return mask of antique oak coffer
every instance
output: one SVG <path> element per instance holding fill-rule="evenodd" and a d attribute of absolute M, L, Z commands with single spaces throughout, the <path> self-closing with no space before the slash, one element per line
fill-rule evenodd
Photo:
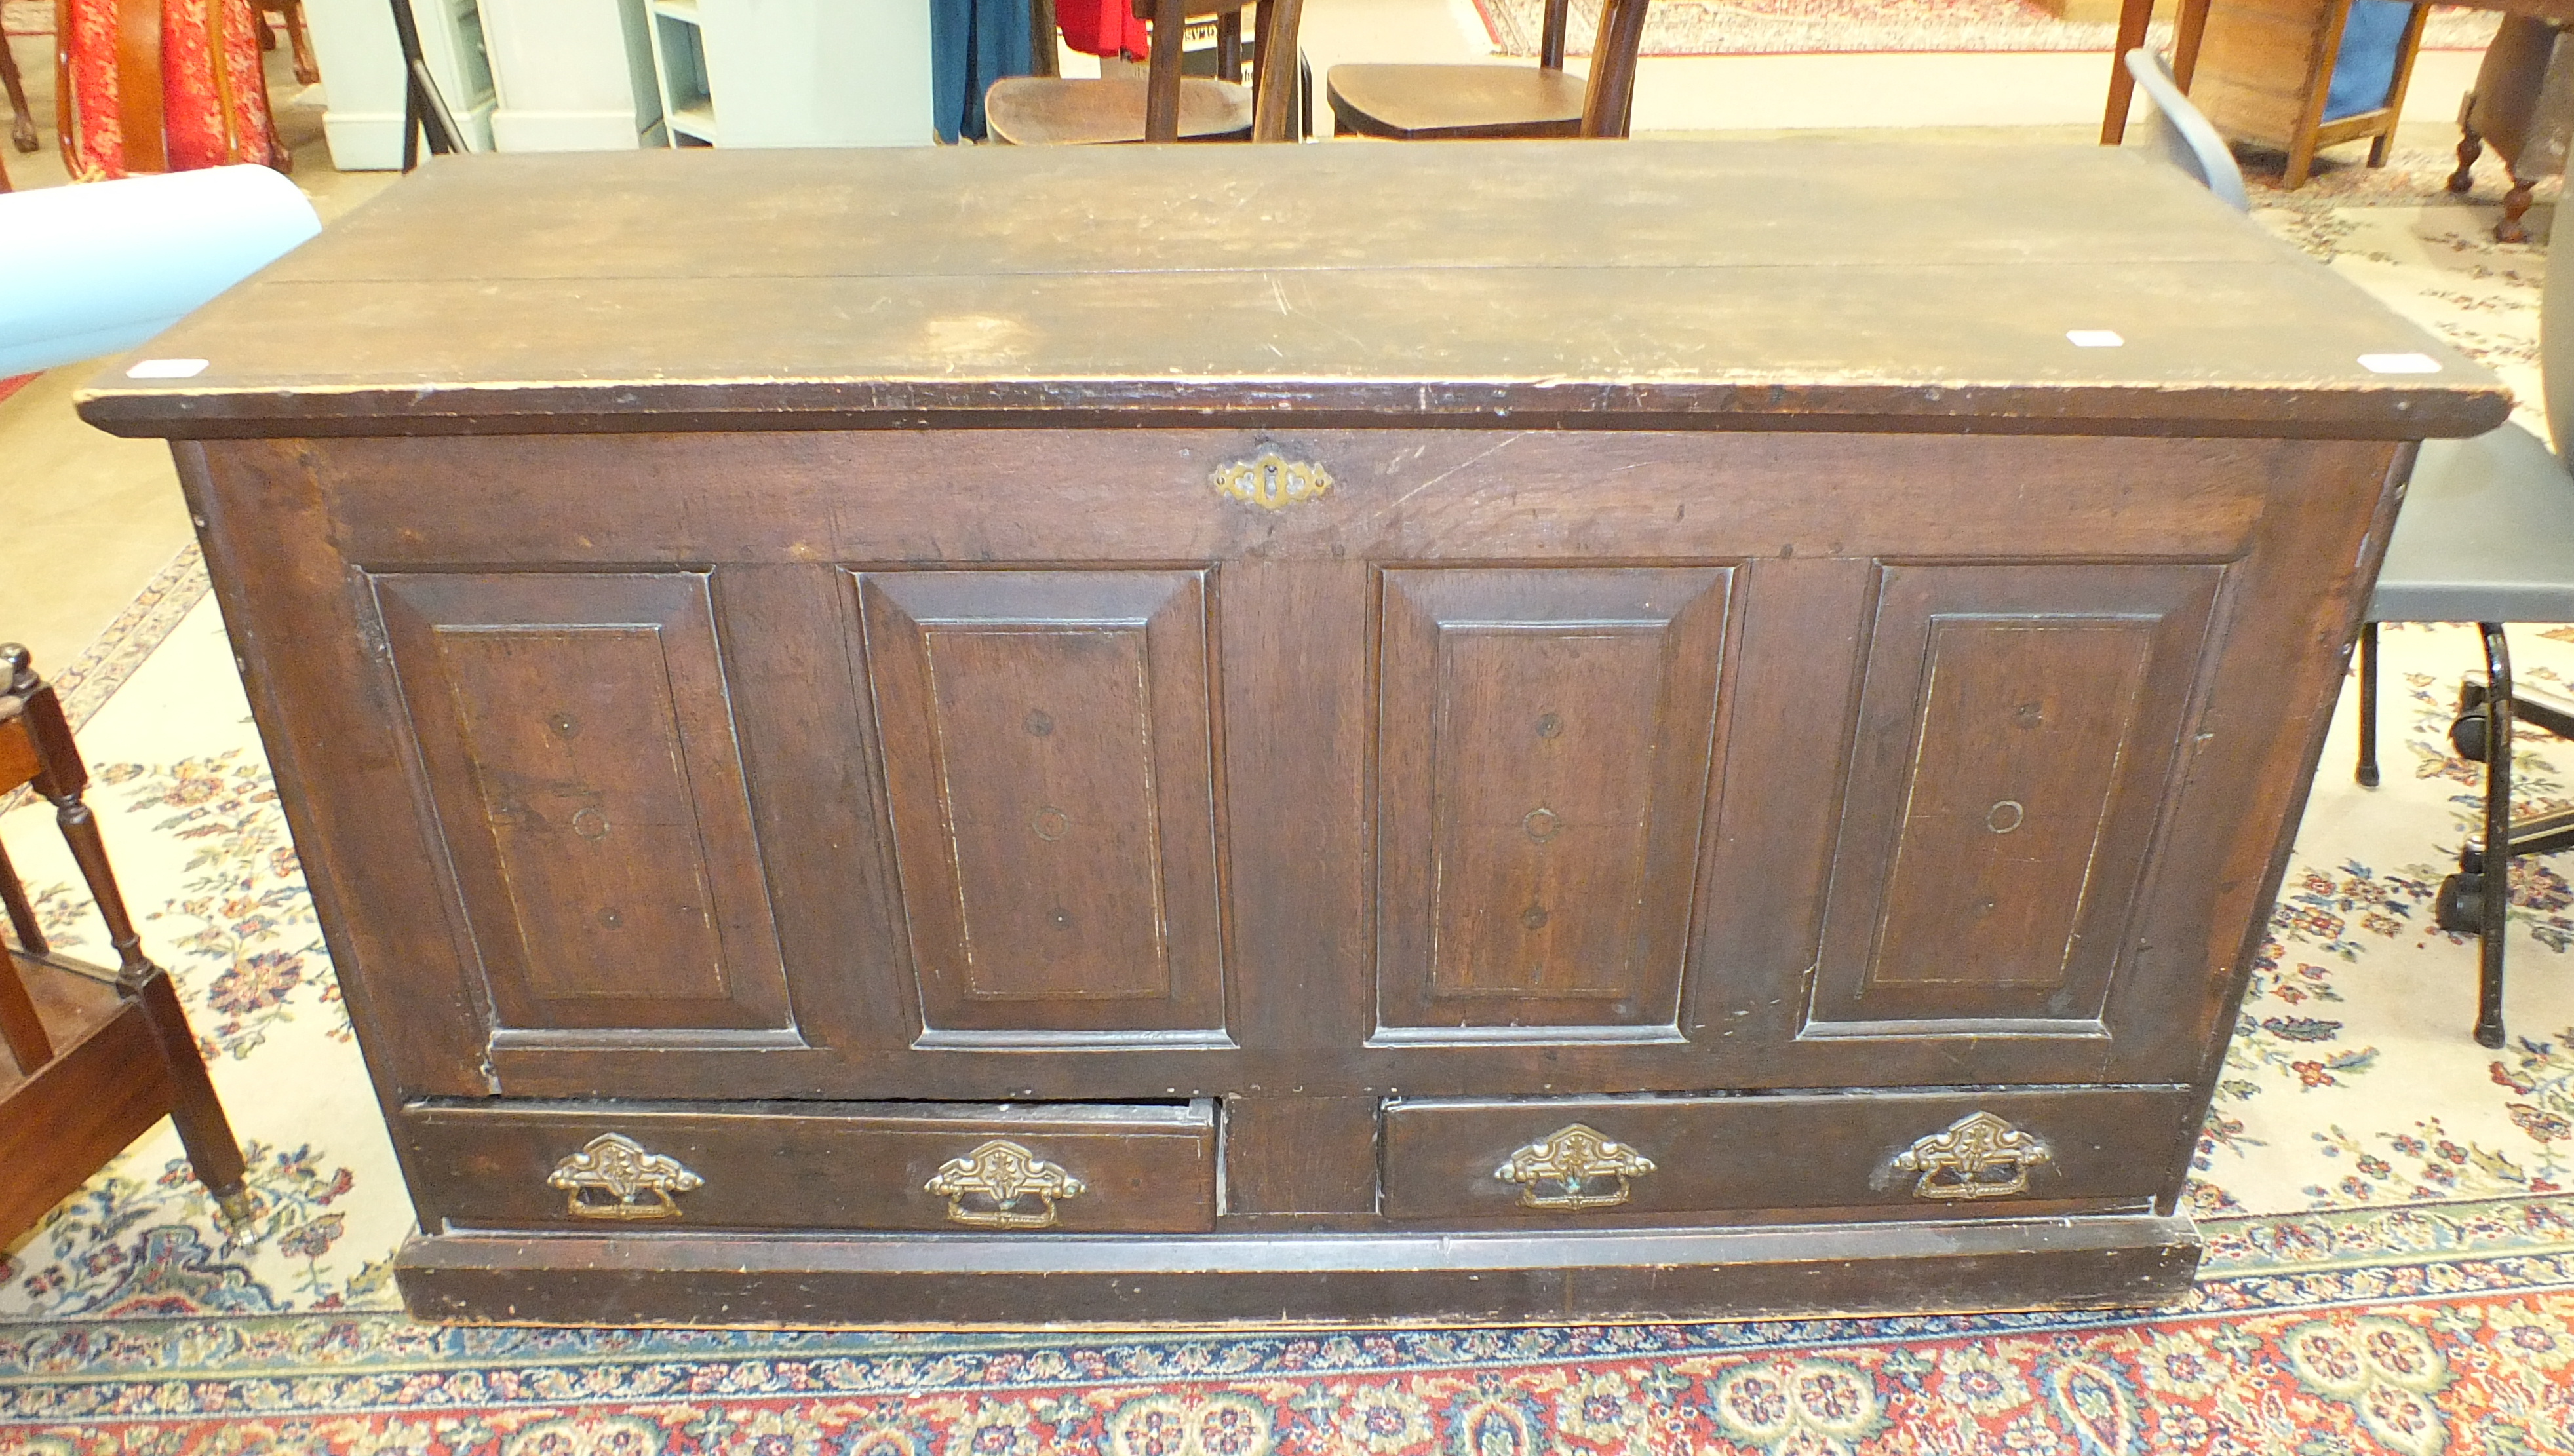
<path fill-rule="evenodd" d="M 2507 399 L 2491 377 L 2151 162 L 2111 150 L 1895 144 L 1543 143 L 484 157 L 442 160 L 146 350 L 192 377 L 106 376 L 80 407 L 111 431 L 172 437 L 222 606 L 424 1231 L 399 1261 L 410 1306 L 438 1319 L 928 1322 L 1558 1318 L 2149 1303 L 2188 1286 L 2199 1244 L 2177 1196 L 2414 442 L 2497 424 Z"/>

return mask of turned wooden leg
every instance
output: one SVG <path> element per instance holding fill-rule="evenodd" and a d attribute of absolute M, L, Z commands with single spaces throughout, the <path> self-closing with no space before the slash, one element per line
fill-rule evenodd
<path fill-rule="evenodd" d="M 2505 195 L 2503 216 L 2495 231 L 2496 241 L 2508 244 L 2518 244 L 2528 242 L 2528 234 L 2520 221 L 2532 205 L 2534 181 L 2524 180 L 2514 175 L 2512 189 Z"/>
<path fill-rule="evenodd" d="M 35 153 L 40 145 L 37 129 L 24 89 L 21 74 L 14 55 L 4 37 L 0 37 L 0 87 L 4 87 L 12 112 L 11 142 L 21 153 Z"/>
<path fill-rule="evenodd" d="M 320 82 L 320 73 L 312 49 L 301 0 L 293 0 L 283 8 L 282 14 L 293 58 L 293 72 L 300 84 L 311 86 Z M 1052 47 L 1054 32 L 1049 4 L 1048 22 L 1043 31 L 1049 66 L 1053 62 Z"/>
<path fill-rule="evenodd" d="M 2472 166 L 2482 156 L 2483 142 L 2478 132 L 2464 120 L 2464 112 L 2473 105 L 2474 98 L 2471 92 L 2462 107 L 2461 128 L 2462 138 L 2456 150 L 2459 166 L 2447 180 L 2447 189 L 2454 194 L 2464 194 L 2470 191 L 2472 184 Z"/>

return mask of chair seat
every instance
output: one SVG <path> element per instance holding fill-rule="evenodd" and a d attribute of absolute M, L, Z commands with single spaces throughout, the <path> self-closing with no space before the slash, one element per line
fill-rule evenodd
<path fill-rule="evenodd" d="M 2394 529 L 2367 615 L 2370 621 L 2574 621 L 2574 481 L 2543 440 L 2522 425 L 2508 423 L 2474 438 L 2425 441 Z"/>
<path fill-rule="evenodd" d="M 1140 143 L 1144 138 L 1147 82 L 1142 78 L 1081 79 L 1018 77 L 994 81 L 984 101 L 987 129 L 995 140 L 1016 145 Z M 1248 86 L 1206 78 L 1184 78 L 1181 82 L 1179 132 L 1182 141 L 1248 140 L 1253 126 L 1253 96 Z"/>
<path fill-rule="evenodd" d="M 1587 87 L 1583 77 L 1535 66 L 1357 64 L 1332 67 L 1325 87 L 1330 108 L 1343 129 L 1368 136 L 1410 140 L 1579 136 Z"/>

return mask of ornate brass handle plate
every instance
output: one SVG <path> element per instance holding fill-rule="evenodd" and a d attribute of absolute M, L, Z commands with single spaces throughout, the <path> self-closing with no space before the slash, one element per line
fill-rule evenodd
<path fill-rule="evenodd" d="M 1008 1140 L 996 1139 L 981 1144 L 967 1155 L 944 1162 L 923 1186 L 927 1193 L 948 1199 L 947 1217 L 952 1221 L 978 1227 L 1025 1229 L 1051 1227 L 1057 1222 L 1057 1201 L 1088 1192 L 1087 1184 L 1060 1165 L 1036 1157 L 1029 1149 Z M 1021 1206 L 1031 1200 L 1035 1207 Z"/>
<path fill-rule="evenodd" d="M 1657 1164 L 1638 1151 L 1587 1126 L 1576 1122 L 1517 1150 L 1493 1175 L 1500 1180 L 1521 1185 L 1519 1203 L 1528 1207 L 1556 1210 L 1580 1210 L 1612 1207 L 1629 1201 L 1632 1179 L 1653 1173 Z M 1550 1184 L 1556 1191 L 1541 1191 Z"/>
<path fill-rule="evenodd" d="M 546 1180 L 550 1186 L 567 1191 L 569 1212 L 576 1217 L 628 1221 L 674 1219 L 682 1215 L 671 1195 L 701 1187 L 704 1179 L 672 1158 L 651 1152 L 625 1135 L 611 1132 L 596 1136 L 582 1149 L 560 1160 Z"/>
<path fill-rule="evenodd" d="M 1288 460 L 1273 449 L 1254 458 L 1221 465 L 1213 474 L 1210 481 L 1218 494 L 1274 512 L 1325 495 L 1336 482 L 1321 464 Z"/>
<path fill-rule="evenodd" d="M 2050 1151 L 2039 1139 L 1989 1112 L 1979 1110 L 1959 1119 L 1942 1131 L 1923 1137 L 1893 1159 L 1895 1169 L 1922 1174 L 1913 1191 L 1917 1197 L 1944 1200 L 1967 1200 L 2019 1196 L 2027 1191 L 2029 1170 L 2052 1159 Z"/>

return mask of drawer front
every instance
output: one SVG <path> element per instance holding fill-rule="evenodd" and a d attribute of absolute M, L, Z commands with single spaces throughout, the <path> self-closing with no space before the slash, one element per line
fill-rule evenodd
<path fill-rule="evenodd" d="M 652 1231 L 715 1228 L 908 1229 L 990 1233 L 1207 1231 L 1214 1224 L 1216 1164 L 1213 1102 L 1181 1105 L 1019 1106 L 1000 1104 L 841 1102 L 413 1104 L 396 1121 L 411 1155 L 422 1226 Z"/>
<path fill-rule="evenodd" d="M 2032 1201 L 2145 1200 L 2171 1183 L 2192 1147 L 2194 1100 L 2186 1088 L 1915 1093 L 1829 1092 L 1722 1096 L 1393 1101 L 1384 1107 L 1382 1212 L 1402 1220 L 1627 1220 L 1634 1214 L 1900 1206 L 1937 1208 L 1961 1215 L 2018 1211 Z"/>

